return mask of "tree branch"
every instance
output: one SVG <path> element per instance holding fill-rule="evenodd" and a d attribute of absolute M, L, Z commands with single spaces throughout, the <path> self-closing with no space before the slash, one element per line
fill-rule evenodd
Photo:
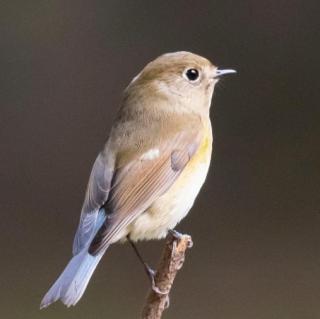
<path fill-rule="evenodd" d="M 145 305 L 142 314 L 142 319 L 160 319 L 164 310 L 169 307 L 169 294 L 178 270 L 182 268 L 185 258 L 185 254 L 187 249 L 192 247 L 192 240 L 190 235 L 184 235 L 176 236 L 169 233 L 166 239 L 165 245 L 155 277 L 155 285 L 161 292 L 156 292 L 155 290 L 151 289 L 147 297 Z"/>

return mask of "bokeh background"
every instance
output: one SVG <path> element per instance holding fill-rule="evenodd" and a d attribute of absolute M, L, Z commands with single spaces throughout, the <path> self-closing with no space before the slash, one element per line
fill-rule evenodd
<path fill-rule="evenodd" d="M 178 226 L 178 230 L 192 234 L 195 247 L 189 252 L 184 268 L 179 272 L 171 297 L 171 306 L 163 318 L 180 319 L 204 318 L 235 319 L 315 319 L 320 317 L 320 202 L 319 49 L 319 4 L 315 1 L 282 0 L 250 1 L 50 1 L 12 1 L 0 3 L 0 112 L 0 187 L 1 193 L 0 214 L 0 314 L 1 318 L 71 318 L 139 318 L 149 282 L 129 245 L 114 245 L 108 252 L 96 271 L 84 297 L 75 308 L 68 309 L 58 303 L 43 311 L 38 309 L 41 298 L 69 260 L 72 242 L 78 219 L 91 166 L 103 144 L 116 112 L 123 89 L 148 61 L 165 52 L 188 50 L 205 56 L 221 67 L 232 67 L 238 70 L 238 75 L 223 79 L 216 89 L 212 109 L 215 142 L 213 162 L 208 179 L 190 215 Z M 139 243 L 140 250 L 150 263 L 155 266 L 164 242 Z"/>

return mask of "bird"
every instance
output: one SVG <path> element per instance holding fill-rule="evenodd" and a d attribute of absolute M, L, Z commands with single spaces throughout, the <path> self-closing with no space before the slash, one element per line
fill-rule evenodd
<path fill-rule="evenodd" d="M 237 72 L 232 69 L 219 69 L 207 59 L 191 52 L 180 51 L 161 55 L 147 64 L 133 79 L 124 91 L 119 109 L 104 146 L 93 164 L 79 221 L 73 244 L 72 258 L 58 278 L 41 301 L 40 308 L 44 308 L 59 300 L 67 306 L 74 306 L 81 298 L 98 264 L 110 245 L 128 240 L 133 243 L 138 241 L 164 238 L 189 212 L 206 178 L 211 160 L 213 139 L 210 117 L 210 107 L 215 85 L 222 76 Z"/>

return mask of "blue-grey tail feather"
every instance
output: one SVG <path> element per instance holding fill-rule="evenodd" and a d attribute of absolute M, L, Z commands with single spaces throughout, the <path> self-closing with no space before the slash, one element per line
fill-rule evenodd
<path fill-rule="evenodd" d="M 80 220 L 79 226 L 76 233 L 74 240 L 73 247 L 73 255 L 77 255 L 81 250 L 91 242 L 97 231 L 102 225 L 106 219 L 106 215 L 105 210 L 103 207 L 96 211 L 91 212 L 85 214 L 85 217 L 81 217 Z"/>
<path fill-rule="evenodd" d="M 44 308 L 48 306 L 59 299 L 68 307 L 76 304 L 82 296 L 87 286 L 92 275 L 103 255 L 104 251 L 95 256 L 88 254 L 88 244 L 84 249 L 72 258 L 62 273 L 46 294 L 41 303 L 40 308 Z M 97 220 L 95 234 L 101 226 L 105 219 L 104 209 L 99 216 L 101 217 Z"/>
<path fill-rule="evenodd" d="M 44 308 L 48 306 L 52 303 L 60 299 L 67 307 L 71 306 L 76 304 L 82 296 L 95 269 L 102 256 L 102 254 L 95 256 L 90 255 L 86 250 L 73 257 L 57 280 L 50 289 L 44 297 L 41 303 L 40 308 Z"/>

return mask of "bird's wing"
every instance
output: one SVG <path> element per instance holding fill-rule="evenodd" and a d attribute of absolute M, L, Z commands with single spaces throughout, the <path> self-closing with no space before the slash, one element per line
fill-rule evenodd
<path fill-rule="evenodd" d="M 123 166 L 115 170 L 110 191 L 109 197 L 104 207 L 108 213 L 106 220 L 97 233 L 90 245 L 89 253 L 96 254 L 105 249 L 119 233 L 123 229 L 139 215 L 145 211 L 153 202 L 168 190 L 181 173 L 200 145 L 202 135 L 199 129 L 180 132 L 160 143 L 156 149 L 149 150 L 137 158 L 131 160 Z"/>
<path fill-rule="evenodd" d="M 114 162 L 112 158 L 112 152 L 107 149 L 98 155 L 95 161 L 91 172 L 83 205 L 79 225 L 74 239 L 73 248 L 73 254 L 76 255 L 90 242 L 95 234 L 97 225 L 99 223 L 99 211 L 106 201 L 107 201 L 110 189 L 111 180 L 113 175 L 114 167 Z"/>

